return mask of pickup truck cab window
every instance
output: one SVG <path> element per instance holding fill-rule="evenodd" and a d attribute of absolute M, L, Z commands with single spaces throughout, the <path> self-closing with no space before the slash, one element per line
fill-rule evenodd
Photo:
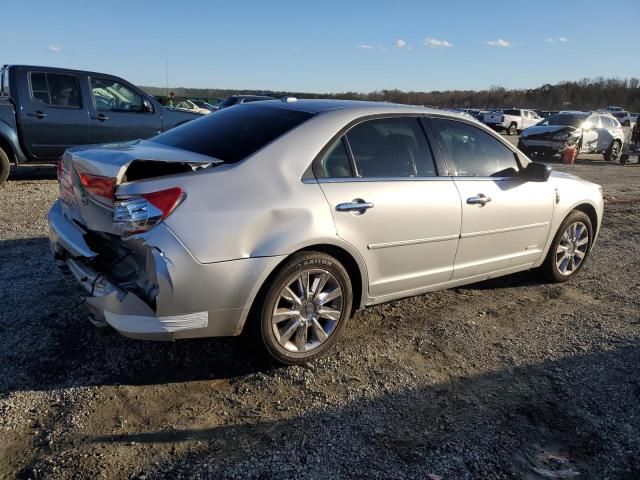
<path fill-rule="evenodd" d="M 142 96 L 128 87 L 114 80 L 92 77 L 90 80 L 92 94 L 96 110 L 101 111 L 128 112 L 143 112 L 143 100 Z"/>
<path fill-rule="evenodd" d="M 515 153 L 489 134 L 478 128 L 465 123 L 453 120 L 435 118 L 430 120 L 441 147 L 446 157 L 451 174 L 455 176 L 470 177 L 503 177 L 514 176 L 519 169 Z"/>
<path fill-rule="evenodd" d="M 30 77 L 31 95 L 33 99 L 47 105 L 58 107 L 81 108 L 80 93 L 77 78 L 72 75 L 37 72 L 31 72 Z"/>

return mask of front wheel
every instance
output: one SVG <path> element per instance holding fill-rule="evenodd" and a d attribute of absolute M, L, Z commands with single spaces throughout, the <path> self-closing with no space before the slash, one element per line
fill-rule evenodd
<path fill-rule="evenodd" d="M 621 147 L 621 142 L 618 140 L 614 140 L 607 150 L 604 154 L 604 160 L 610 162 L 617 160 L 620 153 Z"/>
<path fill-rule="evenodd" d="M 574 276 L 583 266 L 590 251 L 591 244 L 593 240 L 593 229 L 590 218 L 582 211 L 573 211 L 563 222 L 557 232 L 551 245 L 546 260 L 540 268 L 545 277 L 550 281 L 557 283 L 565 282 Z"/>
<path fill-rule="evenodd" d="M 9 159 L 6 153 L 0 148 L 0 187 L 6 181 L 9 175 L 10 171 L 10 167 L 11 167 Z"/>
<path fill-rule="evenodd" d="M 302 252 L 292 256 L 279 270 L 264 298 L 259 321 L 259 337 L 266 352 L 279 363 L 290 365 L 306 363 L 322 355 L 334 345 L 340 332 L 350 315 L 353 299 L 352 286 L 346 269 L 334 258 L 321 252 Z"/>

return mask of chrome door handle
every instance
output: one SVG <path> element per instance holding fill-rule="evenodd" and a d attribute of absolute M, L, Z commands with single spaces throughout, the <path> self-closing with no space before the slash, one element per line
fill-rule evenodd
<path fill-rule="evenodd" d="M 364 213 L 366 210 L 374 207 L 374 204 L 371 202 L 366 202 L 360 199 L 356 199 L 351 202 L 341 203 L 336 206 L 336 210 L 340 212 L 355 212 Z"/>
<path fill-rule="evenodd" d="M 92 116 L 91 119 L 102 121 L 105 121 L 109 119 L 109 118 L 106 114 L 102 114 L 102 113 L 95 116 Z"/>
<path fill-rule="evenodd" d="M 40 119 L 44 118 L 48 115 L 47 114 L 41 111 L 37 111 L 33 113 L 27 113 L 28 116 L 32 116 L 37 118 Z"/>
<path fill-rule="evenodd" d="M 491 202 L 491 198 L 481 193 L 476 196 L 467 198 L 467 204 L 474 205 L 479 205 L 484 206 L 486 203 Z"/>

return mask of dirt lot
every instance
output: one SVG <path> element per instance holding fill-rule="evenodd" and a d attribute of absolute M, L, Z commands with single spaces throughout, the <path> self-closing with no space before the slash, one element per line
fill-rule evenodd
<path fill-rule="evenodd" d="M 46 237 L 46 211 L 58 193 L 52 169 L 22 170 L 0 192 L 0 478 L 273 478 L 524 479 L 565 478 L 592 479 L 639 479 L 640 467 L 640 167 L 604 163 L 600 157 L 585 156 L 574 166 L 553 165 L 604 185 L 607 202 L 604 223 L 596 249 L 578 279 L 562 286 L 545 284 L 529 273 L 382 305 L 358 313 L 348 325 L 333 354 L 306 367 L 270 368 L 260 365 L 238 338 L 162 343 L 132 341 L 90 325 L 79 305 L 80 289 L 58 271 L 50 259 Z"/>

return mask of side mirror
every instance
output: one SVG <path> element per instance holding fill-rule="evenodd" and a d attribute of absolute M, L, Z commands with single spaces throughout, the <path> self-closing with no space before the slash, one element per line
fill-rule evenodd
<path fill-rule="evenodd" d="M 551 171 L 551 167 L 542 163 L 532 162 L 527 165 L 527 166 L 523 173 L 527 181 L 538 182 L 545 182 L 549 179 Z"/>
<path fill-rule="evenodd" d="M 142 102 L 142 111 L 145 112 L 153 112 L 153 106 L 149 100 L 145 98 Z"/>

